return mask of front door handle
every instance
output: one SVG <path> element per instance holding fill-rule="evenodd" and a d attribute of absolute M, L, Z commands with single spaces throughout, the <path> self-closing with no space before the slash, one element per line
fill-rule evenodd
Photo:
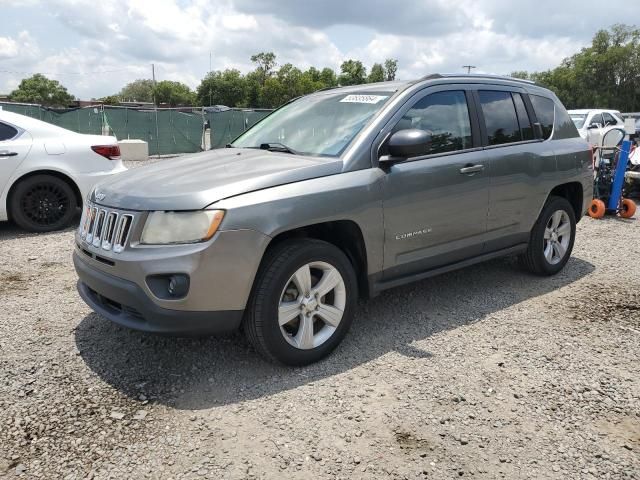
<path fill-rule="evenodd" d="M 18 154 L 17 152 L 1 151 L 0 152 L 0 157 L 6 157 L 17 156 Z"/>
<path fill-rule="evenodd" d="M 473 165 L 469 164 L 459 170 L 461 174 L 473 175 L 474 174 L 480 172 L 484 170 L 484 165 Z"/>

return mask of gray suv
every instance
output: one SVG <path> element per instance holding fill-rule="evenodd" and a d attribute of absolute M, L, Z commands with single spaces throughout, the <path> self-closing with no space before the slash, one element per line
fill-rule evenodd
<path fill-rule="evenodd" d="M 73 260 L 79 277 L 78 288 L 83 300 L 99 314 L 123 326 L 151 332 L 178 334 L 212 334 L 242 328 L 255 348 L 269 359 L 292 365 L 309 364 L 329 354 L 345 336 L 356 310 L 358 297 L 373 297 L 383 290 L 496 257 L 517 254 L 526 270 L 542 275 L 552 275 L 563 269 L 572 251 L 576 225 L 592 198 L 592 158 L 588 144 L 579 135 L 564 107 L 552 92 L 531 83 L 503 77 L 464 75 L 431 75 L 416 81 L 379 83 L 324 90 L 291 101 L 246 131 L 227 147 L 128 171 L 99 185 L 90 195 L 77 235 Z"/>

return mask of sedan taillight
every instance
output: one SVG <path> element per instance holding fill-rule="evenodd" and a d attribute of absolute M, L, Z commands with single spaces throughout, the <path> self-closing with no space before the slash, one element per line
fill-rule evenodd
<path fill-rule="evenodd" d="M 121 160 L 121 155 L 119 145 L 98 145 L 96 146 L 92 146 L 91 149 L 98 154 L 108 159 L 113 160 Z"/>

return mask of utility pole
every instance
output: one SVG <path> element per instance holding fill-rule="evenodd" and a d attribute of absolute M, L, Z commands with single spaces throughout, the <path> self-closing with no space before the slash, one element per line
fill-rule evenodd
<path fill-rule="evenodd" d="M 159 137 L 158 114 L 158 108 L 156 100 L 156 85 L 155 70 L 155 66 L 152 62 L 152 70 L 153 92 L 152 97 L 154 104 L 155 115 L 156 131 L 156 154 L 158 158 L 160 154 L 159 143 Z"/>
<path fill-rule="evenodd" d="M 462 66 L 462 68 L 466 68 L 467 70 L 467 74 L 470 74 L 471 69 L 475 69 L 476 67 L 477 66 L 469 65 L 466 65 Z"/>
<path fill-rule="evenodd" d="M 212 67 L 212 54 L 210 50 L 209 59 L 209 75 L 211 75 Z M 209 95 L 210 100 L 209 102 L 209 106 L 211 106 L 212 102 L 212 87 L 210 82 Z"/>

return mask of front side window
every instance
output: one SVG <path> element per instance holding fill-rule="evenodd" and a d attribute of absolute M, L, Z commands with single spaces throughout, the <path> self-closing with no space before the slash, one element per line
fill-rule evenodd
<path fill-rule="evenodd" d="M 479 91 L 479 95 L 481 106 L 485 121 L 489 145 L 497 145 L 522 141 L 520 129 L 513 99 L 510 92 L 500 91 Z"/>
<path fill-rule="evenodd" d="M 618 123 L 614 117 L 610 114 L 606 112 L 604 112 L 603 115 L 604 125 L 606 126 L 610 126 L 615 125 Z"/>
<path fill-rule="evenodd" d="M 551 99 L 537 95 L 529 95 L 530 99 L 534 109 L 538 122 L 541 126 L 544 140 L 549 139 L 553 131 L 555 115 L 555 104 Z"/>
<path fill-rule="evenodd" d="M 596 124 L 601 127 L 604 126 L 604 121 L 602 116 L 603 115 L 599 113 L 593 115 L 590 121 L 590 125 Z"/>
<path fill-rule="evenodd" d="M 307 155 L 337 157 L 343 152 L 355 137 L 388 100 L 394 92 L 366 92 L 353 94 L 332 92 L 303 97 L 279 109 L 249 129 L 232 142 L 231 146 L 239 148 L 258 148 L 283 150 Z"/>
<path fill-rule="evenodd" d="M 472 144 L 471 126 L 465 91 L 444 91 L 427 95 L 416 102 L 414 106 L 408 110 L 394 128 L 393 132 L 406 129 L 422 129 L 431 135 L 431 143 L 421 155 L 428 155 L 455 151 L 470 148 Z"/>
<path fill-rule="evenodd" d="M 18 131 L 13 127 L 9 125 L 0 122 L 0 141 L 4 141 L 9 140 L 13 138 L 17 135 Z"/>

